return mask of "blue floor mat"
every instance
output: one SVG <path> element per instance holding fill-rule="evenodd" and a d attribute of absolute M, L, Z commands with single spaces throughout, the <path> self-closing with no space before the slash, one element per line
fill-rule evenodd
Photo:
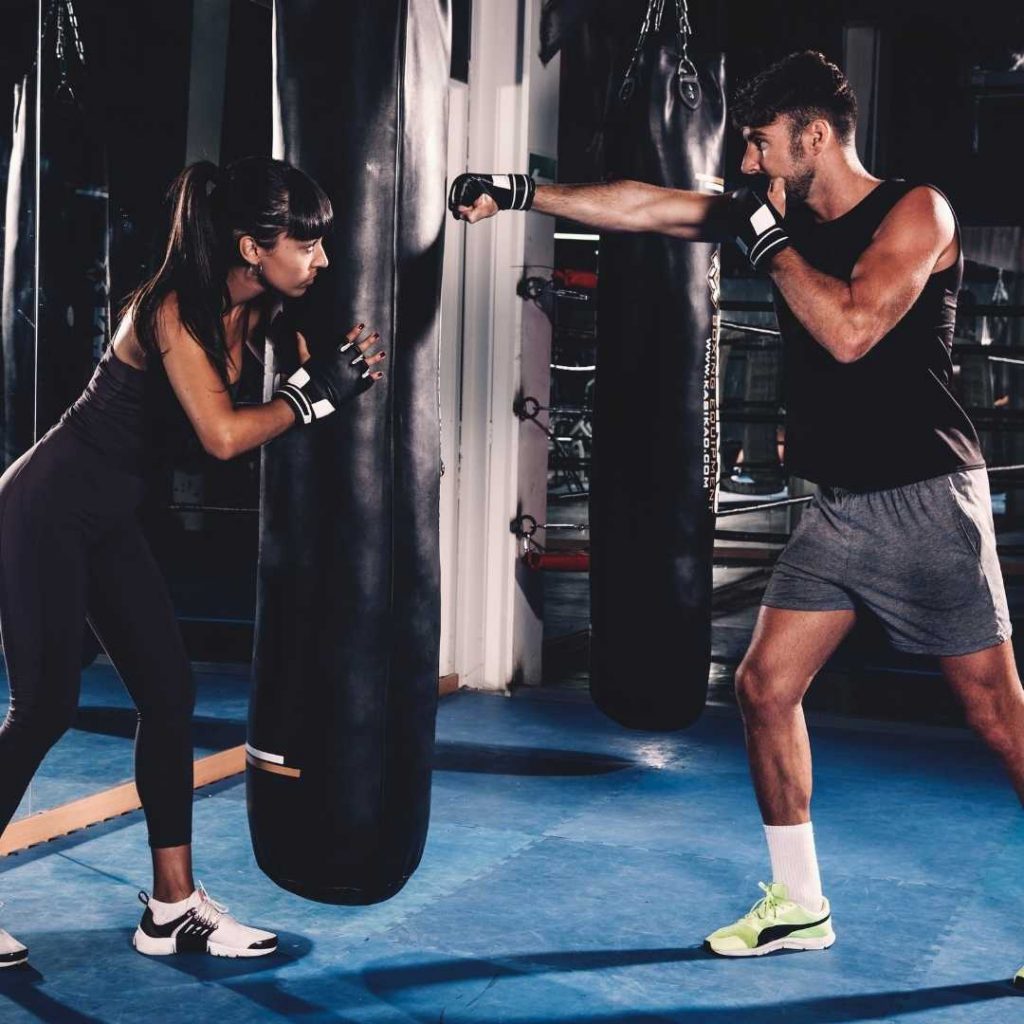
<path fill-rule="evenodd" d="M 30 967 L 0 973 L 0 1021 L 24 1022 L 237 1021 L 625 1024 L 648 1022 L 796 1024 L 873 1021 L 1000 1023 L 1024 1021 L 1024 1003 L 1007 981 L 1023 960 L 1024 824 L 1016 799 L 991 756 L 965 733 L 812 725 L 816 775 L 814 816 L 826 891 L 833 902 L 838 943 L 830 950 L 736 961 L 716 959 L 701 949 L 702 936 L 747 910 L 768 867 L 749 779 L 739 721 L 731 711 L 712 711 L 691 731 L 667 736 L 626 732 L 601 716 L 580 694 L 529 692 L 511 699 L 464 692 L 441 702 L 431 829 L 423 864 L 404 890 L 390 901 L 370 908 L 322 907 L 278 889 L 256 869 L 249 844 L 242 782 L 232 779 L 200 791 L 195 802 L 196 872 L 242 919 L 280 930 L 281 953 L 260 961 L 224 961 L 197 955 L 147 960 L 129 948 L 137 913 L 134 891 L 149 885 L 145 827 L 138 812 L 0 861 L 0 896 L 8 902 L 1 922 L 31 947 Z"/>

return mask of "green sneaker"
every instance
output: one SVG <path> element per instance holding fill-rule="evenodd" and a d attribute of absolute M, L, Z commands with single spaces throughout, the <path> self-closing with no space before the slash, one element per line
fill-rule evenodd
<path fill-rule="evenodd" d="M 788 899 L 786 885 L 776 882 L 766 886 L 762 881 L 759 885 L 765 894 L 746 915 L 733 924 L 716 931 L 705 939 L 705 948 L 724 956 L 758 956 L 782 949 L 805 950 L 829 948 L 835 940 L 828 900 L 824 900 L 822 909 L 812 914 L 802 906 Z"/>

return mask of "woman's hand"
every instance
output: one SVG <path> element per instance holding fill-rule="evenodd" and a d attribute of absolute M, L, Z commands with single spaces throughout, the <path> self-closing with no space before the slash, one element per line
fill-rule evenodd
<path fill-rule="evenodd" d="M 311 355 L 305 338 L 301 332 L 296 331 L 296 339 L 300 365 L 305 363 L 310 359 Z M 364 328 L 366 324 L 358 324 L 353 326 L 345 336 L 345 344 L 355 342 Z M 367 367 L 377 364 L 386 358 L 386 354 L 383 350 L 366 358 L 365 362 Z M 375 332 L 358 344 L 359 350 L 364 353 L 371 344 L 379 338 L 379 333 Z M 383 370 L 369 374 L 373 380 L 380 380 L 383 376 Z"/>
<path fill-rule="evenodd" d="M 368 350 L 380 337 L 379 332 L 373 332 L 361 341 L 357 341 L 366 325 L 361 323 L 352 327 L 346 334 L 342 347 L 342 352 L 353 342 L 362 355 L 367 369 L 378 364 L 385 359 L 387 353 L 383 350 L 370 355 L 366 354 Z M 375 381 L 384 377 L 383 370 L 369 372 L 369 377 Z M 300 346 L 300 356 L 305 344 L 303 339 Z M 306 358 L 308 358 L 308 349 L 306 349 Z"/>
<path fill-rule="evenodd" d="M 355 398 L 383 377 L 383 371 L 371 369 L 385 358 L 385 352 L 369 353 L 370 348 L 380 337 L 378 332 L 372 332 L 364 338 L 359 338 L 365 326 L 359 323 L 351 329 L 336 348 L 310 357 L 304 342 L 299 343 L 300 358 L 304 348 L 307 357 L 299 368 L 275 390 L 274 397 L 284 399 L 293 411 L 296 422 L 307 426 L 336 411 L 339 406 Z"/>

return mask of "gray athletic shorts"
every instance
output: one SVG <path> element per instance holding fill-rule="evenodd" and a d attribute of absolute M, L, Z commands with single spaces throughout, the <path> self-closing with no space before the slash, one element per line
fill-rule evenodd
<path fill-rule="evenodd" d="M 794 610 L 868 609 L 880 619 L 894 647 L 905 652 L 948 656 L 965 654 L 1002 643 L 1012 633 L 997 552 L 986 469 L 961 471 L 888 490 L 856 492 L 823 487 L 808 506 L 779 559 L 762 601 L 765 606 Z"/>

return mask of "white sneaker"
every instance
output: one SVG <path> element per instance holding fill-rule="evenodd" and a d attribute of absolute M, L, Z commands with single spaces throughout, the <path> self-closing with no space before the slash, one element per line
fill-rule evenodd
<path fill-rule="evenodd" d="M 141 953 L 148 955 L 166 955 L 183 952 L 206 952 L 214 956 L 235 957 L 254 957 L 267 955 L 277 950 L 277 937 L 272 933 L 241 924 L 228 914 L 229 908 L 211 899 L 200 880 L 197 888 L 184 904 L 184 912 L 158 924 L 153 908 L 155 904 L 158 914 L 163 905 L 143 891 L 138 894 L 146 909 L 133 937 L 133 946 Z"/>
<path fill-rule="evenodd" d="M 0 968 L 11 967 L 26 963 L 29 949 L 4 930 L 0 928 Z M 4 906 L 0 902 L 0 907 Z"/>

